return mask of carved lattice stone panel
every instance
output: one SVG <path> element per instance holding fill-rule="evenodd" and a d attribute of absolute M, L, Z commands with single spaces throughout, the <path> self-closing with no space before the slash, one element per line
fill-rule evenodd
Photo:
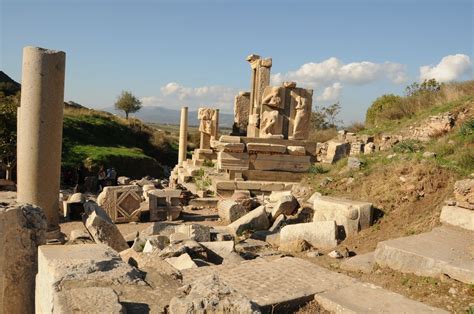
<path fill-rule="evenodd" d="M 140 207 L 142 190 L 139 186 L 130 185 L 128 186 L 105 187 L 103 191 L 99 196 L 97 200 L 99 205 L 105 210 L 112 220 L 114 222 L 124 222 L 139 221 L 141 209 Z"/>

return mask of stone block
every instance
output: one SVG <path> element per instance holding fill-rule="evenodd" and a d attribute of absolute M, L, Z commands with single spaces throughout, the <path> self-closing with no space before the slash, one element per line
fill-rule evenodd
<path fill-rule="evenodd" d="M 234 248 L 234 241 L 215 241 L 213 242 L 201 242 L 200 244 L 206 248 L 207 252 L 207 256 L 209 261 L 215 264 L 222 264 L 239 262 L 245 260 L 235 253 Z"/>
<path fill-rule="evenodd" d="M 228 227 L 233 233 L 238 235 L 247 230 L 257 231 L 258 230 L 265 230 L 269 228 L 270 224 L 265 207 L 266 206 L 260 206 L 230 224 Z"/>
<path fill-rule="evenodd" d="M 441 212 L 440 219 L 441 223 L 444 223 L 462 228 L 469 230 L 474 231 L 474 211 L 460 207 L 454 206 L 444 206 Z"/>
<path fill-rule="evenodd" d="M 306 155 L 306 150 L 304 146 L 287 146 L 287 150 L 290 155 L 298 156 L 302 156 Z"/>
<path fill-rule="evenodd" d="M 174 222 L 155 222 L 150 226 L 140 231 L 140 237 L 146 238 L 147 237 L 154 235 L 164 235 L 169 237 L 172 233 L 175 233 L 175 229 L 178 224 Z"/>
<path fill-rule="evenodd" d="M 149 197 L 149 201 L 150 221 L 176 220 L 179 216 L 182 210 L 181 201 L 181 195 L 182 191 L 177 189 L 165 189 L 163 190 L 153 190 L 148 192 Z"/>
<path fill-rule="evenodd" d="M 464 179 L 466 180 L 457 181 L 454 186 L 454 194 L 456 201 L 469 203 L 470 204 L 474 204 L 474 179 Z"/>
<path fill-rule="evenodd" d="M 245 144 L 243 143 L 231 143 L 219 142 L 215 142 L 214 144 L 214 148 L 219 152 L 233 152 L 240 153 L 244 152 L 245 148 Z"/>
<path fill-rule="evenodd" d="M 286 147 L 287 146 L 278 144 L 262 143 L 247 143 L 246 148 L 247 146 L 247 152 L 250 153 L 267 153 L 280 154 L 284 154 L 286 151 Z"/>
<path fill-rule="evenodd" d="M 189 237 L 188 238 L 198 242 L 205 242 L 210 241 L 210 227 L 208 226 L 196 224 L 181 224 L 176 226 L 175 231 L 181 233 L 185 234 Z"/>
<path fill-rule="evenodd" d="M 224 152 L 217 152 L 217 169 L 233 170 L 237 171 L 246 170 L 249 168 L 249 157 L 247 153 Z"/>
<path fill-rule="evenodd" d="M 272 219 L 276 219 L 279 216 L 283 214 L 284 215 L 290 215 L 294 213 L 297 209 L 299 205 L 298 202 L 294 196 L 290 193 L 289 195 L 282 195 L 278 201 L 276 203 L 273 208 L 271 213 Z"/>
<path fill-rule="evenodd" d="M 184 293 L 173 298 L 170 303 L 169 310 L 169 314 L 194 313 L 240 313 L 253 314 L 261 313 L 258 306 L 224 282 L 220 280 L 218 274 L 214 274 L 205 276 L 188 285 Z"/>
<path fill-rule="evenodd" d="M 273 182 L 263 182 L 262 181 L 260 190 L 266 192 L 281 191 L 285 190 L 285 183 Z"/>
<path fill-rule="evenodd" d="M 43 211 L 38 207 L 26 204 L 19 204 L 12 200 L 7 203 L 1 202 L 0 205 L 0 313 L 33 313 L 35 305 L 34 293 L 35 287 L 35 276 L 37 272 L 37 247 L 45 243 L 45 234 L 47 226 L 46 217 Z"/>
<path fill-rule="evenodd" d="M 192 268 L 196 268 L 198 267 L 196 264 L 187 253 L 184 253 L 179 256 L 166 258 L 165 261 L 169 263 L 171 265 L 178 270 L 180 270 Z"/>
<path fill-rule="evenodd" d="M 84 225 L 94 239 L 96 243 L 107 245 L 118 252 L 129 248 L 129 247 L 123 236 L 105 211 L 93 202 L 89 201 L 84 204 L 84 207 L 86 212 L 83 218 Z"/>
<path fill-rule="evenodd" d="M 141 289 L 146 290 L 146 284 L 142 281 L 140 272 L 122 261 L 119 255 L 110 248 L 105 245 L 89 244 L 83 244 L 79 245 L 55 246 L 41 246 L 38 250 L 38 271 L 36 283 L 36 313 L 52 313 L 58 307 L 64 306 L 64 304 L 74 304 L 74 295 L 64 293 L 67 291 L 71 291 L 76 288 L 109 287 L 115 290 L 124 292 L 121 288 L 128 285 L 132 286 L 141 284 Z"/>
<path fill-rule="evenodd" d="M 377 264 L 383 267 L 388 267 L 401 272 L 408 273 L 413 273 L 419 276 L 425 276 L 437 278 L 441 275 L 445 274 L 454 279 L 469 284 L 474 284 L 474 264 L 471 257 L 472 245 L 472 241 L 466 241 L 469 239 L 474 239 L 474 232 L 468 230 L 446 226 L 442 226 L 434 229 L 426 233 L 379 242 L 375 251 L 375 260 Z"/>
<path fill-rule="evenodd" d="M 224 221 L 229 223 L 233 222 L 241 217 L 247 213 L 245 209 L 242 205 L 242 204 L 233 200 L 225 199 L 227 200 L 223 200 L 219 201 L 217 208 L 219 217 Z"/>
<path fill-rule="evenodd" d="M 276 155 L 262 154 L 258 153 L 255 157 L 250 158 L 249 169 L 252 170 L 278 171 L 301 172 L 306 172 L 309 168 L 311 164 L 310 159 L 312 158 L 309 156 L 303 156 L 281 155 Z"/>
<path fill-rule="evenodd" d="M 241 138 L 238 136 L 236 136 L 222 135 L 219 139 L 220 142 L 229 143 L 239 143 L 241 142 Z"/>
<path fill-rule="evenodd" d="M 326 163 L 334 163 L 339 160 L 349 155 L 350 149 L 350 144 L 348 143 L 343 143 L 339 142 L 329 141 L 328 144 L 326 156 L 323 158 L 323 162 Z"/>
<path fill-rule="evenodd" d="M 113 289 L 106 287 L 90 287 L 86 288 L 77 288 L 59 292 L 55 297 L 53 313 L 96 313 L 100 308 L 100 312 L 105 313 L 126 313 L 126 309 L 120 303 L 117 293 Z"/>
<path fill-rule="evenodd" d="M 150 253 L 156 251 L 162 250 L 170 244 L 170 240 L 171 239 L 166 236 L 162 235 L 153 235 L 155 236 L 148 237 L 143 248 L 143 253 Z"/>
<path fill-rule="evenodd" d="M 97 200 L 98 205 L 101 206 L 112 220 L 114 222 L 122 222 L 139 221 L 141 210 L 140 204 L 142 200 L 142 190 L 140 186 L 134 185 L 128 185 L 126 186 L 113 186 L 105 187 L 98 197 Z"/>
<path fill-rule="evenodd" d="M 299 240 L 305 240 L 313 246 L 317 248 L 329 249 L 337 246 L 337 242 L 336 233 L 337 229 L 334 221 L 318 221 L 320 222 L 304 223 L 289 225 L 283 227 L 280 232 L 280 241 L 285 242 Z"/>
<path fill-rule="evenodd" d="M 345 236 L 350 236 L 358 233 L 360 230 L 368 228 L 372 223 L 373 211 L 373 207 L 371 203 L 324 196 L 320 196 L 315 199 L 313 204 L 314 212 L 315 210 L 313 221 L 336 221 L 336 224 L 344 227 Z"/>

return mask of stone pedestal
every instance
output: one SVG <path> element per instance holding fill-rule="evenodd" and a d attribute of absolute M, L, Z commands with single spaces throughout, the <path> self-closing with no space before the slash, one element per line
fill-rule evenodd
<path fill-rule="evenodd" d="M 47 218 L 49 231 L 59 230 L 58 222 L 59 218 L 59 203 L 58 199 L 60 180 L 61 152 L 64 99 L 65 61 L 65 53 L 36 47 L 25 47 L 23 51 L 23 65 L 22 82 L 21 105 L 18 110 L 18 138 L 17 151 L 18 165 L 17 169 L 18 187 L 18 202 L 36 204 L 43 209 Z"/>
<path fill-rule="evenodd" d="M 179 143 L 178 165 L 182 165 L 182 162 L 186 160 L 187 148 L 188 123 L 188 107 L 182 107 L 181 110 L 180 128 Z"/>

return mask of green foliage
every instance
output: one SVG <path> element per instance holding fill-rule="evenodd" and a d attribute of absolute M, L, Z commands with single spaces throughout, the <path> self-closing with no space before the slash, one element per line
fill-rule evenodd
<path fill-rule="evenodd" d="M 394 112 L 397 112 L 396 108 L 399 108 L 401 103 L 402 99 L 401 97 L 393 94 L 388 94 L 380 97 L 376 99 L 368 109 L 366 115 L 366 119 L 365 124 L 370 127 L 372 127 L 387 119 L 393 118 L 393 116 L 397 116 Z"/>
<path fill-rule="evenodd" d="M 474 134 L 474 119 L 470 119 L 470 120 L 464 123 L 461 127 L 459 133 L 462 136 L 466 137 Z"/>
<path fill-rule="evenodd" d="M 423 146 L 421 142 L 416 140 L 403 140 L 395 145 L 392 150 L 397 153 L 415 153 L 423 150 Z"/>
<path fill-rule="evenodd" d="M 17 118 L 17 108 L 19 104 L 20 100 L 20 92 L 14 95 L 10 95 L 6 96 L 0 89 L 0 162 L 7 164 L 12 163 L 16 158 L 16 136 L 17 126 L 16 122 Z"/>
<path fill-rule="evenodd" d="M 425 80 L 420 84 L 417 82 L 415 82 L 405 88 L 405 93 L 407 97 L 422 95 L 428 93 L 432 93 L 439 92 L 441 89 L 442 84 L 438 82 L 434 79 L 429 79 L 431 80 Z"/>
<path fill-rule="evenodd" d="M 214 167 L 215 165 L 211 160 L 205 159 L 203 163 L 203 166 L 206 167 Z"/>
<path fill-rule="evenodd" d="M 207 190 L 207 189 L 212 183 L 210 179 L 206 174 L 205 170 L 202 168 L 201 167 L 193 177 L 193 181 L 198 189 L 199 190 Z"/>
<path fill-rule="evenodd" d="M 329 172 L 329 169 L 326 168 L 321 165 L 317 164 L 312 164 L 308 170 L 309 173 L 316 174 L 323 174 Z"/>
<path fill-rule="evenodd" d="M 121 95 L 118 98 L 115 104 L 116 109 L 124 111 L 126 116 L 126 120 L 128 117 L 129 113 L 133 113 L 139 111 L 141 108 L 141 101 L 129 91 L 122 91 Z"/>

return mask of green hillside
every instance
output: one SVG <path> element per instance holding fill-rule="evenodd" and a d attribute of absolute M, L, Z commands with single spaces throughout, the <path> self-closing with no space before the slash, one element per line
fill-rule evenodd
<path fill-rule="evenodd" d="M 163 175 L 163 165 L 173 166 L 177 159 L 177 137 L 148 126 L 135 119 L 126 120 L 108 113 L 89 109 L 66 106 L 64 119 L 63 136 L 63 154 L 62 158 L 63 168 L 73 168 L 82 163 L 89 169 L 93 171 L 102 165 L 106 167 L 115 167 L 119 174 L 136 178 L 146 175 L 158 177 Z"/>

